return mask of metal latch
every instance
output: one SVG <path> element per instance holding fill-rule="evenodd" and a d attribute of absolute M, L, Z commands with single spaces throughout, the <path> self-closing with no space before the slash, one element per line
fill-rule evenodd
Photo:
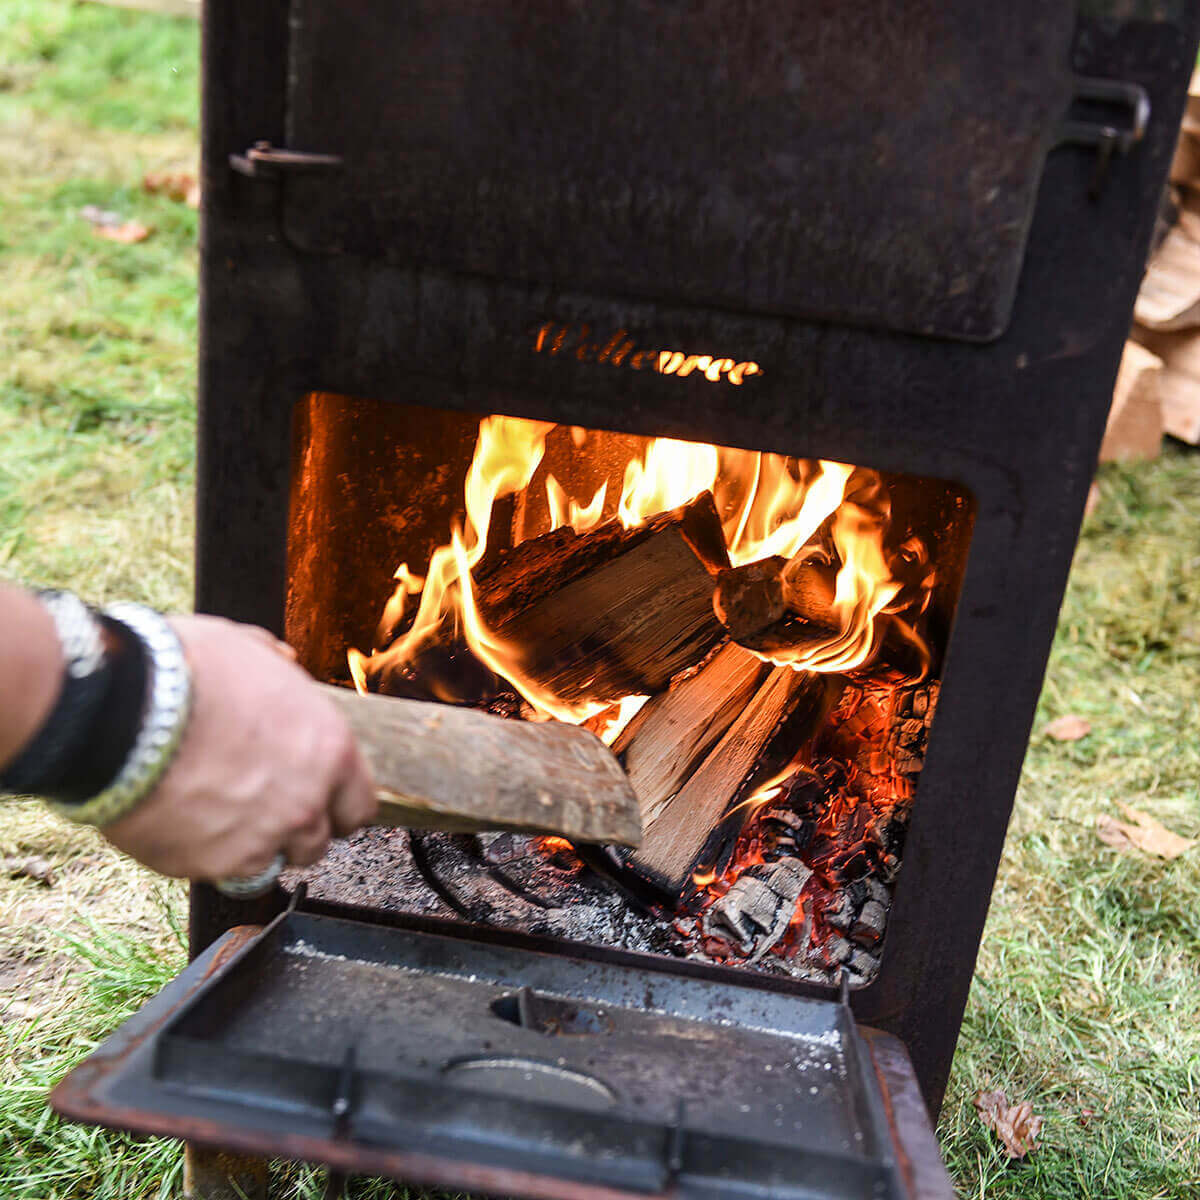
<path fill-rule="evenodd" d="M 257 142 L 243 154 L 231 154 L 228 159 L 232 169 L 250 178 L 263 179 L 279 178 L 286 174 L 330 172 L 340 169 L 344 162 L 342 156 L 276 148 L 268 141 L 262 140 Z"/>
<path fill-rule="evenodd" d="M 1096 147 L 1096 161 L 1089 187 L 1089 195 L 1093 200 L 1100 195 L 1114 153 L 1126 154 L 1144 137 L 1150 118 L 1150 99 L 1144 88 L 1137 84 L 1113 79 L 1079 77 L 1074 80 L 1073 102 L 1067 116 L 1059 127 L 1057 145 L 1070 144 Z"/>

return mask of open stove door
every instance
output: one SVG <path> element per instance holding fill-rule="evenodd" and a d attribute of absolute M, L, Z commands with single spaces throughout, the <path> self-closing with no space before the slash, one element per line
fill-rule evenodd
<path fill-rule="evenodd" d="M 980 342 L 999 337 L 1008 326 L 1045 156 L 1060 138 L 1075 87 L 1069 62 L 1076 4 L 1025 0 L 989 5 L 973 0 L 901 8 L 884 0 L 848 5 L 780 4 L 773 0 L 683 4 L 620 0 L 567 4 L 551 1 L 412 0 L 402 6 L 291 0 L 286 120 L 287 152 L 261 164 L 284 177 L 283 228 L 292 246 L 313 254 L 350 253 L 411 268 L 456 272 L 549 287 L 818 319 Z M 323 155 L 341 160 L 337 170 L 319 170 Z"/>
<path fill-rule="evenodd" d="M 66 1118 L 175 1137 L 234 1152 L 323 1163 L 341 1170 L 516 1197 L 826 1200 L 951 1200 L 951 1192 L 906 1054 L 896 1039 L 857 1027 L 846 1004 L 681 975 L 654 965 L 594 961 L 512 945 L 290 912 L 262 930 L 245 927 L 228 933 L 58 1085 L 50 1103 Z"/>

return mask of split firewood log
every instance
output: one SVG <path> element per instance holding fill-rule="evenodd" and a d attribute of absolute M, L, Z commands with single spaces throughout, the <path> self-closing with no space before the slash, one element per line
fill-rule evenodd
<path fill-rule="evenodd" d="M 836 566 L 818 562 L 806 563 L 788 572 L 789 560 L 775 556 L 718 572 L 713 608 L 733 640 L 746 648 L 764 653 L 797 649 L 809 644 L 816 645 L 837 635 L 840 630 L 832 612 L 836 583 Z"/>
<path fill-rule="evenodd" d="M 654 694 L 666 688 L 675 676 L 702 661 L 726 636 L 712 609 L 713 574 L 729 565 L 721 525 L 710 493 L 706 492 L 685 506 L 655 516 L 640 527 L 628 530 L 611 520 L 580 536 L 565 527 L 515 546 L 475 582 L 475 600 L 485 625 L 514 651 L 522 673 L 566 702 L 587 700 L 610 703 L 628 695 Z"/>
<path fill-rule="evenodd" d="M 328 685 L 316 685 L 346 719 L 372 772 L 379 807 L 376 824 L 461 832 L 501 830 L 556 834 L 574 841 L 636 845 L 641 834 L 637 800 L 624 773 L 607 747 L 585 729 L 557 722 L 520 722 L 436 703 L 368 696 Z"/>
<path fill-rule="evenodd" d="M 727 643 L 695 673 L 673 684 L 669 690 L 649 700 L 611 746 L 622 763 L 640 800 L 643 825 L 650 825 L 751 700 L 771 667 L 758 657 L 734 643 Z"/>
<path fill-rule="evenodd" d="M 738 807 L 790 762 L 799 760 L 822 726 L 841 688 L 841 677 L 796 671 L 789 667 L 775 667 L 718 742 L 677 791 L 661 800 L 639 795 L 640 802 L 658 815 L 645 826 L 642 847 L 627 859 L 628 866 L 664 896 L 676 900 L 687 887 L 698 860 L 716 831 L 726 825 L 732 812 L 738 825 L 749 812 Z"/>
<path fill-rule="evenodd" d="M 817 560 L 796 563 L 777 556 L 718 571 L 713 601 L 714 611 L 733 641 L 762 655 L 792 654 L 817 647 L 840 635 L 841 629 L 833 608 L 837 566 Z M 897 616 L 885 613 L 875 616 L 875 647 L 864 668 L 877 665 L 913 679 L 921 679 L 930 668 L 927 648 Z"/>

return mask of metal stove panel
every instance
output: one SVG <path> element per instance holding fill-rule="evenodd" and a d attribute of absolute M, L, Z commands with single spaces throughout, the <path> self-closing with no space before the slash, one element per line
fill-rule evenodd
<path fill-rule="evenodd" d="M 817 7 L 771 3 L 676 5 L 646 0 L 567 5 L 536 0 L 500 6 L 469 0 L 424 0 L 403 7 L 292 0 L 287 123 L 289 148 L 340 155 L 339 172 L 296 172 L 286 183 L 285 228 L 294 245 L 309 252 L 342 251 L 498 278 L 834 320 L 973 340 L 995 338 L 1007 327 L 1043 163 L 1070 101 L 1072 6 L 1027 0 L 996 7 L 973 3 Z"/>
<path fill-rule="evenodd" d="M 902 1198 L 911 1193 L 872 1056 L 844 1005 L 486 943 L 287 912 L 248 944 L 241 938 L 192 965 L 172 989 L 192 988 L 185 998 L 140 1038 L 120 1032 L 57 1089 L 53 1103 L 65 1114 L 242 1148 L 249 1136 L 258 1152 L 293 1153 L 295 1139 L 307 1139 L 304 1158 L 337 1161 L 363 1154 L 420 1153 L 634 1193 L 687 1197 Z"/>

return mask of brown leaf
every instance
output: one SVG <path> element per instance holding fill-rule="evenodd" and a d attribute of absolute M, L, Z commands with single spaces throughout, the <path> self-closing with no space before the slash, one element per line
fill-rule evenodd
<path fill-rule="evenodd" d="M 55 882 L 55 875 L 51 862 L 38 856 L 30 858 L 8 858 L 0 859 L 0 868 L 11 878 L 27 878 L 48 886 L 53 886 Z"/>
<path fill-rule="evenodd" d="M 1075 741 L 1081 739 L 1091 732 L 1091 725 L 1087 720 L 1076 715 L 1064 715 L 1053 720 L 1045 726 L 1044 733 L 1056 741 Z"/>
<path fill-rule="evenodd" d="M 111 211 L 103 210 L 94 205 L 89 205 L 80 210 L 80 215 L 91 224 L 94 233 L 99 236 L 122 243 L 142 242 L 151 235 L 152 229 L 138 221 L 126 220 L 119 214 Z"/>
<path fill-rule="evenodd" d="M 195 176 L 187 172 L 162 172 L 147 172 L 143 179 L 143 189 L 152 194 L 163 194 L 174 200 L 182 202 L 193 208 L 199 208 L 200 192 L 199 185 Z"/>
<path fill-rule="evenodd" d="M 1102 842 L 1122 852 L 1137 850 L 1168 860 L 1175 859 L 1197 844 L 1195 840 L 1184 838 L 1167 829 L 1153 817 L 1119 801 L 1118 805 L 1130 822 L 1120 821 L 1106 814 L 1101 814 L 1097 821 L 1097 833 Z"/>
<path fill-rule="evenodd" d="M 146 240 L 152 232 L 150 228 L 137 221 L 129 221 L 117 226 L 94 226 L 94 232 L 99 236 L 113 241 L 127 244 L 140 242 Z"/>
<path fill-rule="evenodd" d="M 1022 1159 L 1035 1148 L 1043 1125 L 1043 1118 L 1034 1115 L 1031 1103 L 1026 1101 L 1011 1106 L 1003 1089 L 990 1092 L 979 1092 L 974 1102 L 983 1123 L 997 1134 L 1010 1158 Z"/>

